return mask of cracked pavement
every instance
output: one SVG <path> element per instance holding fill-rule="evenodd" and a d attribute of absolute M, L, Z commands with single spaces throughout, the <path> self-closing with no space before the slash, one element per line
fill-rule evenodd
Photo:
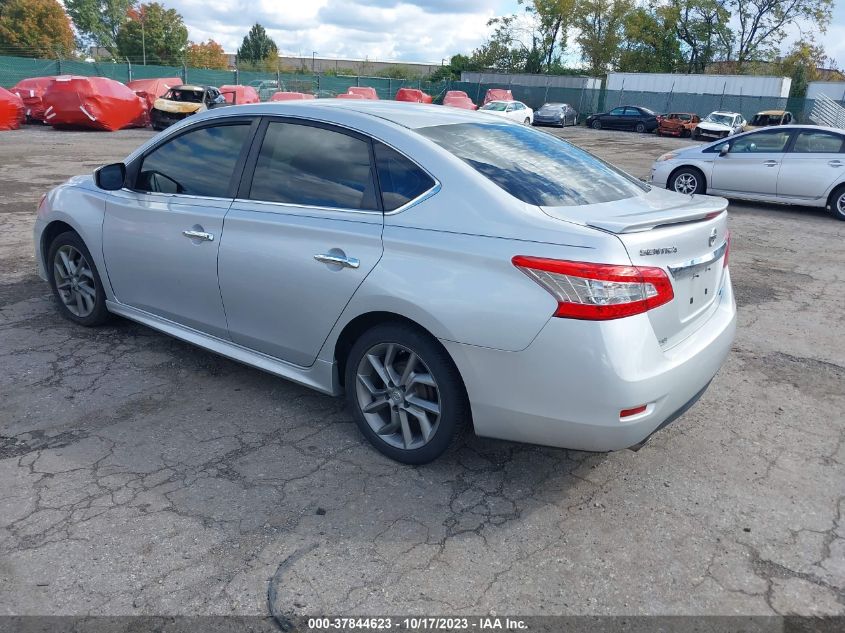
<path fill-rule="evenodd" d="M 142 130 L 107 133 L 63 132 L 33 127 L 0 135 L 0 479 L 0 614 L 182 615 L 447 614 L 745 614 L 845 615 L 845 309 L 845 226 L 819 210 L 731 204 L 732 271 L 739 307 L 739 329 L 733 352 L 701 402 L 636 453 L 591 454 L 474 438 L 429 466 L 415 468 L 394 464 L 374 451 L 359 433 L 341 400 L 324 396 L 119 319 L 106 327 L 85 330 L 59 318 L 46 285 L 35 276 L 30 232 L 38 198 L 50 185 L 124 156 L 151 134 Z M 643 178 L 654 157 L 687 141 L 569 128 L 559 133 Z"/>

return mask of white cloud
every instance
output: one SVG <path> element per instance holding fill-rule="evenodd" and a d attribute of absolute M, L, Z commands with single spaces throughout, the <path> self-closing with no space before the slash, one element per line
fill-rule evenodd
<path fill-rule="evenodd" d="M 457 52 L 468 52 L 482 43 L 488 32 L 486 24 L 489 19 L 511 9 L 499 0 L 319 0 L 280 3 L 269 0 L 170 0 L 167 4 L 182 13 L 192 41 L 213 39 L 221 43 L 228 52 L 236 50 L 249 28 L 256 22 L 262 24 L 284 54 L 310 56 L 313 50 L 321 57 L 343 57 L 376 60 L 417 61 L 438 63 Z"/>

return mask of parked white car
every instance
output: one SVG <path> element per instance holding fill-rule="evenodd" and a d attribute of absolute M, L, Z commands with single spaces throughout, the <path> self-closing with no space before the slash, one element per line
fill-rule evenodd
<path fill-rule="evenodd" d="M 534 114 L 532 109 L 519 101 L 491 101 L 480 108 L 478 111 L 493 115 L 504 117 L 517 122 L 529 125 L 533 124 Z"/>
<path fill-rule="evenodd" d="M 718 139 L 733 135 L 742 132 L 746 121 L 741 114 L 732 112 L 723 112 L 717 111 L 711 113 L 700 122 L 693 131 L 692 137 L 695 139 L 704 138 L 711 138 Z"/>

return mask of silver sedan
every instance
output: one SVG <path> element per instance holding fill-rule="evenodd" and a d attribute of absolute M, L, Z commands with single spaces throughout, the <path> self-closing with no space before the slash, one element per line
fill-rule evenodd
<path fill-rule="evenodd" d="M 670 152 L 659 157 L 652 167 L 651 184 L 686 194 L 700 194 L 705 193 L 739 199 L 820 207 L 827 207 L 836 218 L 845 221 L 845 130 L 816 126 L 786 125 L 741 134 L 721 141 Z"/>
<path fill-rule="evenodd" d="M 248 105 L 196 115 L 150 140 L 120 163 L 104 166 L 92 176 L 74 178 L 49 192 L 39 206 L 34 235 L 37 261 L 63 315 L 80 326 L 96 326 L 116 314 L 236 360 L 332 395 L 346 394 L 352 416 L 371 443 L 389 457 L 407 463 L 423 463 L 438 457 L 466 427 L 484 436 L 595 451 L 631 448 L 680 415 L 705 389 L 729 352 L 735 329 L 735 305 L 729 275 L 726 200 L 682 195 L 646 185 L 559 139 L 521 124 L 442 107 L 385 102 L 317 100 Z"/>

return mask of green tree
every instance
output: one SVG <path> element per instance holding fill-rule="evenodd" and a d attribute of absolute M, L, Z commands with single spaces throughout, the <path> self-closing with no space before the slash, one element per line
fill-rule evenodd
<path fill-rule="evenodd" d="M 796 41 L 790 50 L 780 63 L 781 74 L 792 78 L 792 82 L 789 97 L 805 97 L 808 83 L 822 79 L 821 68 L 835 67 L 835 63 L 829 59 L 822 46 L 810 39 Z"/>
<path fill-rule="evenodd" d="M 635 8 L 625 16 L 623 28 L 624 42 L 617 69 L 623 72 L 675 72 L 682 63 L 681 48 L 676 32 L 677 18 L 677 11 L 672 6 L 659 6 L 653 4 Z"/>
<path fill-rule="evenodd" d="M 249 32 L 243 39 L 241 46 L 237 51 L 238 62 L 245 62 L 247 65 L 252 64 L 257 65 L 264 64 L 266 60 L 278 57 L 278 48 L 274 41 L 267 34 L 263 26 L 257 23 L 251 27 Z"/>
<path fill-rule="evenodd" d="M 130 10 L 127 21 L 122 24 L 118 32 L 116 42 L 119 56 L 128 58 L 132 61 L 154 64 L 174 65 L 183 63 L 188 40 L 188 34 L 182 16 L 174 9 L 166 9 L 161 3 L 153 2 L 148 4 L 142 4 Z"/>
<path fill-rule="evenodd" d="M 114 56 L 118 55 L 117 42 L 117 36 L 121 27 L 129 18 L 129 12 L 136 4 L 138 0 L 65 0 L 64 4 L 80 37 L 81 42 L 98 46 L 106 49 Z"/>
<path fill-rule="evenodd" d="M 809 26 L 817 32 L 824 33 L 832 18 L 833 0 L 729 0 L 733 19 L 738 25 L 734 32 L 732 56 L 740 69 L 746 62 L 773 57 L 779 52 L 779 47 L 791 27 Z"/>
<path fill-rule="evenodd" d="M 586 63 L 590 74 L 594 76 L 603 75 L 618 64 L 621 53 L 621 46 L 624 35 L 625 18 L 633 9 L 633 0 L 584 0 L 576 4 L 574 16 L 574 26 L 580 31 L 576 39 L 581 49 L 582 57 Z"/>
<path fill-rule="evenodd" d="M 443 65 L 432 72 L 429 78 L 431 81 L 454 80 L 460 80 L 461 72 L 467 71 L 478 71 L 483 70 L 476 58 L 460 54 L 456 54 L 451 57 L 448 64 Z"/>
<path fill-rule="evenodd" d="M 732 33 L 729 26 L 730 12 L 726 4 L 728 0 L 669 0 L 668 7 L 676 13 L 676 34 L 681 44 L 685 67 L 688 73 L 704 73 L 708 64 L 719 58 L 726 56 L 729 51 L 732 40 Z"/>
<path fill-rule="evenodd" d="M 211 38 L 205 42 L 196 43 L 191 42 L 187 45 L 186 52 L 186 62 L 189 67 L 223 70 L 228 69 L 228 58 L 224 51 L 223 47 Z"/>
<path fill-rule="evenodd" d="M 53 57 L 58 54 L 64 56 L 71 54 L 75 47 L 74 37 L 69 18 L 57 0 L 0 0 L 0 50 L 5 54 L 13 54 L 44 57 Z"/>

